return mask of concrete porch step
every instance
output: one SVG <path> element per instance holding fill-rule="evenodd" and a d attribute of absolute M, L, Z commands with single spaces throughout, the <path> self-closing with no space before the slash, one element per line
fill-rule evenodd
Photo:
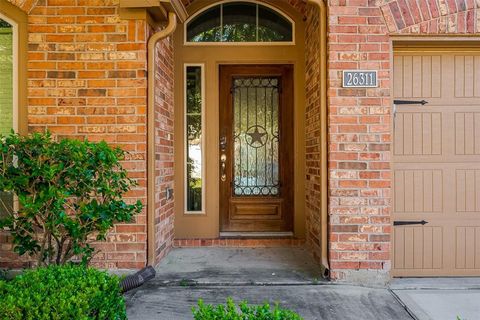
<path fill-rule="evenodd" d="M 300 248 L 178 248 L 173 250 L 160 264 L 157 268 L 157 277 L 152 281 L 161 286 L 177 286 L 200 285 L 204 286 L 219 285 L 225 286 L 236 285 L 301 285 L 325 283 L 320 267 L 306 249 Z"/>

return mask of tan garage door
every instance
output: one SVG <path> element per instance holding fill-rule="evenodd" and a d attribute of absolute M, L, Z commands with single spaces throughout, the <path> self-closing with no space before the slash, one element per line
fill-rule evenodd
<path fill-rule="evenodd" d="M 406 50 L 395 53 L 394 59 L 394 94 L 396 102 L 396 111 L 394 117 L 393 178 L 394 218 L 393 261 L 393 276 L 480 276 L 480 53 L 472 50 L 424 50 L 415 52 Z M 423 225 L 417 223 L 423 220 L 429 223 Z M 419 104 L 424 99 L 428 104 Z"/>

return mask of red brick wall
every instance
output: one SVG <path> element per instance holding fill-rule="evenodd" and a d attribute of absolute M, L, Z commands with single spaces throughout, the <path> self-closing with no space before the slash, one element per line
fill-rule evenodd
<path fill-rule="evenodd" d="M 306 147 L 306 206 L 306 220 L 307 244 L 312 248 L 314 256 L 320 261 L 321 255 L 321 186 L 320 175 L 321 167 L 320 138 L 321 132 L 320 113 L 321 95 L 320 86 L 320 56 L 319 11 L 317 7 L 312 5 L 307 7 L 306 34 L 310 35 L 306 39 L 305 47 L 306 71 L 306 113 L 305 117 Z"/>
<path fill-rule="evenodd" d="M 105 140 L 113 145 L 118 145 L 131 153 L 123 165 L 130 171 L 130 176 L 138 180 L 139 186 L 127 195 L 131 201 L 139 199 L 146 204 L 146 92 L 147 88 L 146 73 L 146 25 L 144 21 L 121 21 L 118 15 L 118 1 L 102 0 L 40 0 L 31 9 L 28 17 L 29 39 L 28 66 L 28 122 L 30 131 L 42 131 L 46 129 L 60 137 L 87 138 L 92 141 Z M 140 268 L 146 264 L 146 215 L 142 212 L 132 224 L 116 225 L 107 242 L 97 245 L 103 251 L 96 257 L 95 265 L 107 268 Z M 9 252 L 11 245 L 3 243 L 0 248 L 0 267 L 17 257 Z M 28 6 L 29 0 L 25 0 L 22 6 Z M 5 242 L 4 236 L 0 241 Z"/>
<path fill-rule="evenodd" d="M 174 94 L 173 46 L 172 39 L 168 38 L 161 41 L 157 44 L 156 60 L 155 87 L 155 126 L 156 156 L 155 183 L 156 187 L 155 206 L 155 233 L 156 262 L 159 262 L 161 258 L 165 256 L 173 245 L 174 225 L 174 198 L 167 199 L 167 189 L 173 189 L 174 171 L 174 156 L 173 152 L 174 126 L 174 113 L 173 94 Z"/>

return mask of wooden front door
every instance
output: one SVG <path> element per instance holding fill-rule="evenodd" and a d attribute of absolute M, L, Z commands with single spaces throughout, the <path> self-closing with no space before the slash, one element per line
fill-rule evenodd
<path fill-rule="evenodd" d="M 220 232 L 279 232 L 292 231 L 293 223 L 293 65 L 222 65 L 220 69 L 220 180 Z"/>
<path fill-rule="evenodd" d="M 456 49 L 436 50 L 425 50 L 397 52 L 394 57 L 394 89 L 396 104 L 394 119 L 393 182 L 394 210 L 393 215 L 395 222 L 394 230 L 393 271 L 395 276 L 480 276 L 480 52 L 455 50 Z"/>

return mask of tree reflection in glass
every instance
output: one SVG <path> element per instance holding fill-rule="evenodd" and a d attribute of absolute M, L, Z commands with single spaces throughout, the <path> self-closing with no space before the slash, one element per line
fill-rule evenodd
<path fill-rule="evenodd" d="M 187 42 L 289 42 L 293 41 L 293 24 L 288 19 L 269 7 L 249 2 L 229 2 L 209 8 L 193 19 L 187 25 Z"/>
<path fill-rule="evenodd" d="M 186 177 L 187 189 L 186 202 L 187 206 L 186 210 L 189 212 L 197 212 L 202 211 L 202 71 L 200 66 L 188 66 L 186 73 L 186 141 L 187 145 L 186 156 Z"/>

